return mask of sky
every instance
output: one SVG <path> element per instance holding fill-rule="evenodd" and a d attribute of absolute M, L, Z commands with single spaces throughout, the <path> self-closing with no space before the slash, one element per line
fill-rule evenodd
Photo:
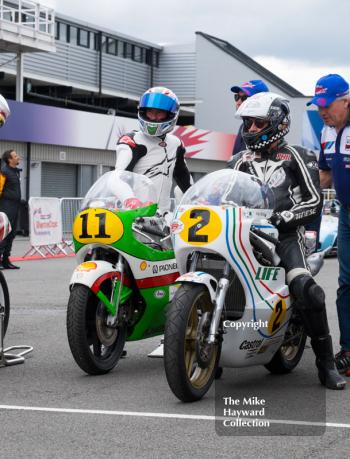
<path fill-rule="evenodd" d="M 174 44 L 193 43 L 195 39 L 195 32 L 200 31 L 217 37 L 227 41 L 306 95 L 313 94 L 315 83 L 319 77 L 329 73 L 340 73 L 350 82 L 350 28 L 348 22 L 350 11 L 350 0 L 344 0 L 207 0 L 100 0 L 93 2 L 82 0 L 38 0 L 43 5 L 53 7 L 57 13 L 63 14 L 137 38 L 160 44 Z"/>

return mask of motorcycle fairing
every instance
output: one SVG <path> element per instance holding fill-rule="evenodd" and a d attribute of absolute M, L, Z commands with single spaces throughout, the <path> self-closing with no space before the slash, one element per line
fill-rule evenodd
<path fill-rule="evenodd" d="M 149 246 L 137 240 L 134 236 L 132 226 L 133 222 L 139 217 L 151 217 L 155 214 L 157 207 L 156 203 L 151 205 L 133 210 L 116 211 L 100 208 L 89 209 L 89 212 L 83 211 L 76 216 L 75 222 L 87 215 L 87 219 L 94 216 L 99 216 L 99 227 L 88 226 L 88 221 L 86 231 L 81 231 L 77 224 L 73 237 L 75 250 L 78 260 L 81 251 L 85 253 L 84 248 L 87 246 L 103 246 L 116 249 L 130 255 L 137 254 L 140 259 L 158 261 L 171 259 L 175 257 L 173 250 L 159 250 Z M 117 221 L 119 226 L 118 235 L 111 234 L 110 243 L 108 242 L 108 238 L 105 237 L 106 229 L 103 224 L 106 220 Z M 100 238 L 96 236 L 96 233 L 105 236 Z M 78 239 L 76 235 L 81 232 Z M 100 216 L 106 215 L 104 219 Z M 96 231 L 91 231 L 93 227 Z M 82 234 L 86 237 L 81 238 Z"/>
<path fill-rule="evenodd" d="M 185 274 L 188 256 L 195 250 L 202 252 L 219 254 L 230 263 L 240 281 L 244 291 L 246 300 L 245 311 L 243 317 L 234 323 L 247 322 L 264 323 L 257 330 L 238 328 L 227 328 L 222 346 L 222 361 L 224 366 L 236 367 L 268 363 L 283 341 L 285 331 L 291 315 L 291 304 L 288 287 L 285 283 L 285 270 L 280 267 L 275 267 L 274 275 L 269 278 L 264 278 L 264 266 L 260 264 L 254 255 L 249 239 L 249 232 L 252 225 L 264 225 L 271 211 L 263 209 L 249 209 L 240 207 L 212 206 L 209 211 L 218 215 L 222 223 L 222 232 L 214 239 L 200 245 L 191 243 L 188 239 L 181 237 L 184 233 L 179 232 L 173 234 L 174 246 L 180 273 Z M 205 207 L 185 205 L 178 207 L 176 218 L 181 221 L 182 214 L 190 209 L 205 209 Z M 280 323 L 276 317 L 276 308 L 283 301 L 283 319 Z M 256 348 L 248 349 L 242 344 L 245 340 L 256 343 Z M 182 232 L 189 231 L 195 222 L 190 225 L 185 220 Z M 272 320 L 276 320 L 277 327 L 268 327 Z M 199 235 L 204 235 L 204 225 Z M 233 353 L 233 349 L 240 350 Z"/>
<path fill-rule="evenodd" d="M 189 272 L 182 275 L 176 279 L 176 282 L 181 283 L 189 283 L 202 284 L 206 286 L 211 297 L 211 301 L 215 300 L 217 285 L 217 281 L 214 276 L 207 273 L 198 271 L 199 272 Z"/>
<path fill-rule="evenodd" d="M 120 272 L 118 272 L 112 264 L 105 261 L 98 260 L 92 261 L 84 262 L 77 266 L 74 271 L 70 281 L 70 288 L 75 284 L 83 284 L 90 288 L 95 295 L 104 303 L 109 313 L 115 316 L 116 312 L 116 305 L 111 302 L 101 290 L 100 287 L 105 280 L 110 279 L 119 279 L 116 283 L 115 287 L 115 291 L 119 291 Z M 132 292 L 130 279 L 124 274 L 122 289 L 121 288 L 120 304 L 122 304 L 131 296 Z"/>

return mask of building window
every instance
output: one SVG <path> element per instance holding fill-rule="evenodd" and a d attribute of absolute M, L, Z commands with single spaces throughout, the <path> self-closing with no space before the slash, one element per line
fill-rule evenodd
<path fill-rule="evenodd" d="M 100 49 L 100 36 L 102 41 L 102 35 L 99 33 L 94 33 L 93 36 L 93 49 L 97 51 L 101 50 Z"/>
<path fill-rule="evenodd" d="M 73 26 L 69 26 L 69 43 L 73 45 L 77 45 L 78 28 L 77 30 L 77 28 Z"/>
<path fill-rule="evenodd" d="M 151 60 L 152 62 L 151 58 L 152 54 L 152 49 L 146 49 L 146 63 L 147 65 L 151 65 Z"/>
<path fill-rule="evenodd" d="M 107 37 L 103 35 L 102 34 L 101 41 L 101 48 L 102 52 L 106 53 L 107 51 Z"/>
<path fill-rule="evenodd" d="M 124 54 L 124 45 L 125 43 L 123 41 L 119 40 L 117 42 L 117 55 L 119 56 L 123 56 Z"/>
<path fill-rule="evenodd" d="M 117 40 L 113 39 L 115 38 L 108 37 L 107 40 L 107 53 L 109 54 L 116 55 L 117 53 Z"/>
<path fill-rule="evenodd" d="M 135 45 L 134 48 L 134 54 L 133 59 L 137 62 L 144 62 L 144 48 L 140 47 Z"/>
<path fill-rule="evenodd" d="M 82 29 L 79 28 L 78 31 L 77 44 L 80 46 L 88 48 L 90 47 L 90 32 L 86 30 Z"/>
<path fill-rule="evenodd" d="M 43 13 L 39 13 L 39 30 L 42 32 L 48 32 L 48 24 L 45 23 L 46 15 Z M 29 22 L 34 28 L 34 19 L 29 15 L 23 15 L 25 18 L 26 19 L 22 22 Z"/>
<path fill-rule="evenodd" d="M 56 21 L 55 22 L 55 39 L 58 40 L 59 40 L 59 29 L 60 23 Z"/>
<path fill-rule="evenodd" d="M 133 45 L 130 43 L 124 42 L 124 54 L 123 52 L 124 58 L 127 58 L 132 59 L 133 55 Z"/>
<path fill-rule="evenodd" d="M 145 58 L 146 64 L 154 67 L 158 67 L 159 65 L 159 52 L 154 49 L 147 49 Z"/>
<path fill-rule="evenodd" d="M 154 50 L 153 51 L 153 60 L 152 65 L 155 67 L 159 67 L 159 52 Z"/>
<path fill-rule="evenodd" d="M 56 25 L 56 39 L 57 39 L 64 42 L 69 42 L 69 26 L 66 24 L 61 22 L 57 22 Z"/>

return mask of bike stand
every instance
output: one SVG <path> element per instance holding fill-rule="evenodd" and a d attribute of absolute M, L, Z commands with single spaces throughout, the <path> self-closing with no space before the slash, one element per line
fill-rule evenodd
<path fill-rule="evenodd" d="M 4 306 L 0 305 L 0 367 L 6 366 L 10 366 L 23 363 L 25 362 L 25 355 L 33 351 L 33 346 L 22 345 L 16 346 L 12 346 L 8 348 L 4 349 L 3 345 L 4 331 Z M 18 350 L 22 349 L 22 352 L 15 354 L 9 353 L 8 351 Z"/>

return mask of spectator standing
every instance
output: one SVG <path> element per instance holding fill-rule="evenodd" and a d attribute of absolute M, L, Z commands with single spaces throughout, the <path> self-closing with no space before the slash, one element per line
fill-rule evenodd
<path fill-rule="evenodd" d="M 350 99 L 348 82 L 341 76 L 337 74 L 330 74 L 320 78 L 316 84 L 314 97 L 307 105 L 315 104 L 324 123 L 321 135 L 321 147 L 319 161 L 321 189 L 331 187 L 333 181 L 337 196 L 341 204 L 339 215 L 338 237 L 339 285 L 337 292 L 337 308 L 340 333 L 340 350 L 335 357 L 337 367 L 340 372 L 350 373 L 350 116 L 349 111 Z"/>
<path fill-rule="evenodd" d="M 249 97 L 255 94 L 262 92 L 269 92 L 268 86 L 261 80 L 251 80 L 240 85 L 231 87 L 231 91 L 235 94 L 234 95 L 236 110 L 237 111 L 241 104 Z M 246 145 L 243 139 L 242 134 L 242 129 L 243 125 L 241 124 L 237 134 L 232 153 L 232 157 L 236 154 L 246 149 Z"/>
<path fill-rule="evenodd" d="M 19 269 L 19 267 L 11 263 L 9 259 L 11 252 L 13 241 L 16 234 L 17 222 L 21 199 L 20 174 L 20 170 L 17 166 L 19 165 L 20 158 L 15 150 L 6 150 L 2 156 L 2 164 L 0 178 L 0 211 L 6 213 L 11 225 L 11 231 L 7 236 L 0 244 L 0 255 L 1 259 L 0 264 L 0 269 Z"/>

